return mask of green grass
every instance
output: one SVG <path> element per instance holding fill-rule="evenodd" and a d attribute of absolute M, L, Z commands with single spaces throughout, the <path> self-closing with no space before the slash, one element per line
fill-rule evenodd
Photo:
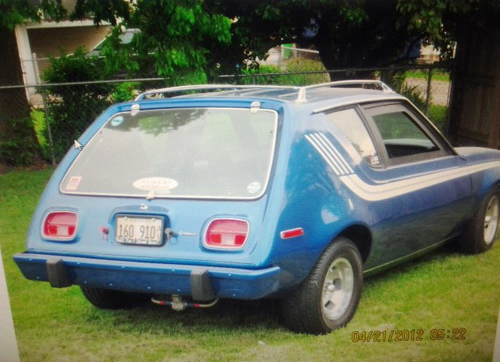
<path fill-rule="evenodd" d="M 463 256 L 444 249 L 366 280 L 362 299 L 355 317 L 347 327 L 325 336 L 313 336 L 293 334 L 282 327 L 278 318 L 279 305 L 272 301 L 249 302 L 223 301 L 213 309 L 188 311 L 176 313 L 168 309 L 151 305 L 128 311 L 104 311 L 95 309 L 85 301 L 78 288 L 53 289 L 46 283 L 33 282 L 24 279 L 12 260 L 13 254 L 24 250 L 25 238 L 30 219 L 42 190 L 51 174 L 51 169 L 37 172 L 14 171 L 0 177 L 0 239 L 17 336 L 22 361 L 263 361 L 473 361 L 491 361 L 500 296 L 498 266 L 500 258 L 500 246 L 496 245 L 490 252 L 474 256 Z M 357 331 L 393 330 L 396 329 L 424 329 L 424 340 L 419 342 L 351 342 L 351 333 Z M 430 341 L 430 331 L 436 328 L 466 328 L 466 341 Z"/>
<path fill-rule="evenodd" d="M 450 81 L 450 73 L 446 71 L 434 70 L 433 69 L 432 76 L 432 80 L 437 81 Z M 428 70 L 411 70 L 406 72 L 406 78 L 422 78 L 427 79 L 428 77 Z"/>

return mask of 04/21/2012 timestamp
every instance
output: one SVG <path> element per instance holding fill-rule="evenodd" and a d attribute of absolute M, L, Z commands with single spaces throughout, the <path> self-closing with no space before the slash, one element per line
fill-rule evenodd
<path fill-rule="evenodd" d="M 421 329 L 401 329 L 387 330 L 353 331 L 351 334 L 351 341 L 355 343 L 360 342 L 392 342 L 423 341 L 427 339 L 432 341 L 453 340 L 466 340 L 466 328 L 439 329 L 435 328 L 428 331 Z"/>

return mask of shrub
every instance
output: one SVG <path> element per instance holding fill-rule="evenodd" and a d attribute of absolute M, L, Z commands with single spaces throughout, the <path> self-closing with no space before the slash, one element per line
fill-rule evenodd
<path fill-rule="evenodd" d="M 422 111 L 425 111 L 425 96 L 424 92 L 419 89 L 417 85 L 410 85 L 406 82 L 407 76 L 406 72 L 402 71 L 398 71 L 393 74 L 391 78 L 391 84 L 395 91 L 401 94 L 406 97 L 416 106 Z"/>
<path fill-rule="evenodd" d="M 7 140 L 0 142 L 0 162 L 10 166 L 28 166 L 38 163 L 37 157 L 39 149 L 39 144 L 33 138 L 33 127 L 34 127 L 32 118 L 26 117 L 27 118 L 15 119 L 11 119 L 8 123 L 11 128 L 11 137 Z"/>
<path fill-rule="evenodd" d="M 322 72 L 326 70 L 322 62 L 314 60 L 296 58 L 287 63 L 286 68 L 286 72 L 292 73 L 311 72 Z M 305 85 L 329 82 L 330 80 L 328 73 L 315 73 L 311 74 L 296 74 L 285 77 L 288 85 Z"/>
<path fill-rule="evenodd" d="M 256 68 L 250 68 L 242 70 L 241 74 L 246 76 L 242 77 L 240 81 L 243 84 L 248 85 L 252 84 L 265 85 L 275 85 L 280 84 L 280 76 L 276 73 L 280 73 L 282 72 L 278 67 L 270 65 L 263 65 Z"/>
<path fill-rule="evenodd" d="M 50 116 L 50 125 L 52 136 L 54 152 L 56 160 L 60 160 L 77 137 L 89 126 L 100 113 L 112 103 L 111 94 L 114 88 L 111 84 L 87 84 L 66 86 L 62 85 L 54 85 L 43 89 L 47 95 L 47 104 Z M 72 56 L 64 53 L 58 58 L 51 57 L 50 66 L 43 75 L 43 80 L 48 83 L 81 82 L 103 80 L 105 76 L 102 62 L 99 58 L 89 56 L 83 48 L 78 48 Z"/>
<path fill-rule="evenodd" d="M 248 69 L 243 71 L 242 74 L 247 75 L 256 75 L 252 77 L 244 77 L 242 83 L 245 84 L 282 85 L 306 85 L 327 82 L 330 80 L 328 73 L 298 74 L 292 74 L 288 75 L 285 73 L 296 73 L 321 72 L 326 70 L 323 64 L 319 61 L 296 58 L 286 63 L 285 72 L 276 66 L 268 65 L 263 65 L 255 69 Z"/>
<path fill-rule="evenodd" d="M 114 102 L 123 102 L 133 100 L 139 92 L 137 91 L 140 87 L 140 83 L 134 82 L 125 82 L 119 84 L 116 86 L 112 95 Z"/>

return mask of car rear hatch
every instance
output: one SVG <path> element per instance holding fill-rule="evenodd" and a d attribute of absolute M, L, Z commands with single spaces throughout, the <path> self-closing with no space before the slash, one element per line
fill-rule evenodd
<path fill-rule="evenodd" d="M 65 172 L 56 173 L 41 201 L 28 236 L 28 251 L 42 253 L 112 259 L 202 265 L 258 267 L 258 261 L 264 259 L 256 246 L 266 232 L 264 222 L 268 206 L 267 188 L 270 181 L 278 131 L 278 111 L 262 109 L 254 113 L 248 108 L 198 107 L 181 108 L 170 108 L 135 110 L 115 113 L 100 126 L 83 148 Z"/>

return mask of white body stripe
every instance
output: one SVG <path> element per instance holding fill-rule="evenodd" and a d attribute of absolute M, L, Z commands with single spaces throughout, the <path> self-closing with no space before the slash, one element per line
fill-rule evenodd
<path fill-rule="evenodd" d="M 371 184 L 364 181 L 354 173 L 350 166 L 326 137 L 323 133 L 317 133 L 304 136 L 314 147 L 347 187 L 358 196 L 368 201 L 379 201 L 395 197 L 433 186 L 492 168 L 500 167 L 500 161 L 491 161 L 487 163 L 480 164 L 461 167 L 455 167 L 440 171 L 422 174 L 409 178 L 395 181 L 381 182 Z"/>
<path fill-rule="evenodd" d="M 337 175 L 343 175 L 345 174 L 331 153 L 330 153 L 325 149 L 324 145 L 315 138 L 314 135 L 306 135 L 305 137 L 318 152 L 322 157 L 325 161 L 332 169 Z"/>
<path fill-rule="evenodd" d="M 500 161 L 494 161 L 483 164 L 467 166 L 460 168 L 454 168 L 429 174 L 413 177 L 410 179 L 396 181 L 375 185 L 369 184 L 360 179 L 357 175 L 350 175 L 341 177 L 342 182 L 352 191 L 357 195 L 362 198 L 369 201 L 379 201 L 395 197 L 412 192 L 437 185 L 446 182 L 466 176 L 491 168 L 500 167 Z"/>
<path fill-rule="evenodd" d="M 323 133 L 318 133 L 318 137 L 323 139 L 335 156 L 339 161 L 344 169 L 345 169 L 347 173 L 353 173 L 353 171 L 349 164 L 346 161 L 340 154 L 336 148 L 333 145 L 326 137 Z"/>

